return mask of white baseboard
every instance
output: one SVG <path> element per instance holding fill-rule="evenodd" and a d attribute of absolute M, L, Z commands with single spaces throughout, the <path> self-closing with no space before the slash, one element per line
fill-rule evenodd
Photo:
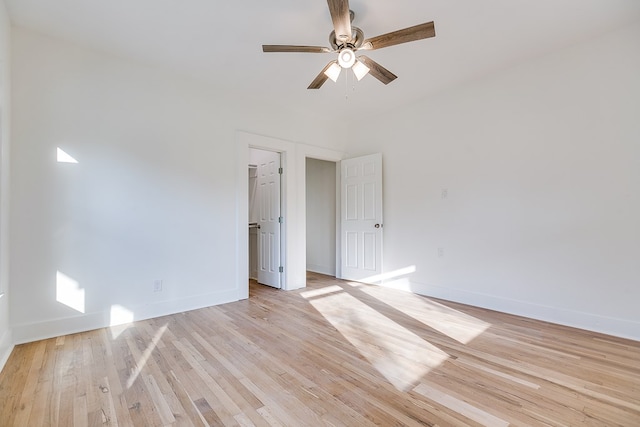
<path fill-rule="evenodd" d="M 335 269 L 331 269 L 331 267 L 327 266 L 318 265 L 312 264 L 307 264 L 307 266 L 306 270 L 312 272 L 331 276 L 335 276 L 337 274 L 336 273 Z"/>
<path fill-rule="evenodd" d="M 13 325 L 13 343 L 18 344 L 56 337 L 64 335 L 87 331 L 110 326 L 110 312 L 99 312 L 41 322 L 17 325 Z M 231 302 L 238 301 L 238 289 L 201 295 L 175 300 L 156 302 L 129 308 L 134 314 L 134 321 L 143 320 L 197 309 Z"/>
<path fill-rule="evenodd" d="M 591 331 L 633 340 L 640 341 L 640 322 L 627 319 L 608 317 L 562 308 L 533 304 L 525 301 L 509 299 L 490 295 L 443 287 L 436 285 L 429 285 L 411 282 L 411 291 L 418 294 L 488 309 L 529 318 Z"/>

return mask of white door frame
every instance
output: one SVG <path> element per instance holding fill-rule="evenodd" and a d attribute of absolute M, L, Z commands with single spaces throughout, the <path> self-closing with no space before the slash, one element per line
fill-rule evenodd
<path fill-rule="evenodd" d="M 284 271 L 282 281 L 282 290 L 292 290 L 306 287 L 306 158 L 310 157 L 322 160 L 338 162 L 344 158 L 344 153 L 337 151 L 250 133 L 242 131 L 236 131 L 236 240 L 235 244 L 236 254 L 236 286 L 238 293 L 238 299 L 245 299 L 249 297 L 248 279 L 248 181 L 247 166 L 249 162 L 249 147 L 280 152 L 283 170 L 282 181 L 282 212 L 284 219 L 282 230 L 282 259 L 284 263 Z M 335 244 L 340 245 L 339 241 Z"/>

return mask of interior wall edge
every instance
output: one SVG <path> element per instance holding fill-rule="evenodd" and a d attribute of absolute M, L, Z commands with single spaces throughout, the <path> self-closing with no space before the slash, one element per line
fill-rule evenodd
<path fill-rule="evenodd" d="M 13 342 L 12 332 L 10 328 L 9 330 L 5 332 L 0 340 L 0 373 L 5 365 L 12 352 L 14 347 Z"/>
<path fill-rule="evenodd" d="M 12 337 L 12 332 L 9 315 L 10 305 L 10 282 L 9 278 L 10 246 L 9 236 L 10 232 L 10 176 L 11 144 L 11 113 L 12 108 L 11 85 L 11 67 L 12 63 L 11 50 L 12 27 L 5 1 L 1 0 L 0 5 L 0 131 L 0 191 L 0 370 L 3 368 L 13 348 Z"/>

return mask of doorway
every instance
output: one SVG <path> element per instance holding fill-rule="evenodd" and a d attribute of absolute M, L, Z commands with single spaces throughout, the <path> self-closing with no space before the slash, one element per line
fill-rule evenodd
<path fill-rule="evenodd" d="M 337 166 L 336 162 L 306 157 L 306 270 L 336 277 L 336 255 L 337 195 L 336 176 Z"/>
<path fill-rule="evenodd" d="M 236 255 L 236 285 L 238 299 L 247 299 L 249 295 L 249 277 L 248 180 L 249 149 L 254 148 L 280 152 L 283 169 L 281 211 L 283 217 L 281 249 L 283 272 L 281 276 L 281 288 L 285 290 L 294 290 L 306 287 L 306 211 L 304 206 L 306 201 L 305 168 L 306 158 L 322 159 L 333 162 L 340 162 L 344 157 L 344 153 L 329 149 L 284 140 L 243 131 L 236 131 L 236 138 L 236 221 L 235 225 L 236 235 L 234 250 Z M 339 254 L 341 249 L 338 245 L 335 251 Z M 340 268 L 337 264 L 338 275 Z M 341 200 L 337 200 L 338 206 Z"/>

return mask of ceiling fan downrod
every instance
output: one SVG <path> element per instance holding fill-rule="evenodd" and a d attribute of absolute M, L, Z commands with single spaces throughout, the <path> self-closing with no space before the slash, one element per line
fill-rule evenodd
<path fill-rule="evenodd" d="M 363 44 L 365 39 L 364 37 L 364 33 L 359 27 L 352 26 L 351 29 L 352 34 L 350 40 L 340 41 L 337 39 L 335 30 L 332 31 L 329 36 L 329 40 L 330 44 L 335 51 L 339 51 L 345 48 L 349 48 L 355 51 L 360 48 Z M 355 16 L 355 12 L 350 9 L 350 18 L 352 23 Z"/>

